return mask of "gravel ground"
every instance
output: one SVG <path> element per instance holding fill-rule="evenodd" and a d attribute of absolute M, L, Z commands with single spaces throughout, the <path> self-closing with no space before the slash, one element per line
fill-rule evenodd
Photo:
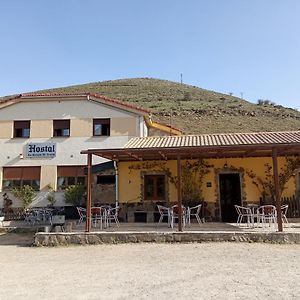
<path fill-rule="evenodd" d="M 191 244 L 127 244 L 46 248 L 36 248 L 26 246 L 30 238 L 25 236 L 21 239 L 16 235 L 2 235 L 0 239 L 0 299 L 134 299 L 261 299 L 299 299 L 300 291 L 300 245 L 286 245 L 247 243 L 213 243 Z M 17 246 L 16 240 L 21 241 Z"/>

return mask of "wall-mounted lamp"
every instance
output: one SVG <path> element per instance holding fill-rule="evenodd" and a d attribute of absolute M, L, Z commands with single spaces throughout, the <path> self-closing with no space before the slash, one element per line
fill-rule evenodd
<path fill-rule="evenodd" d="M 23 159 L 24 158 L 22 153 L 19 154 L 19 159 Z"/>

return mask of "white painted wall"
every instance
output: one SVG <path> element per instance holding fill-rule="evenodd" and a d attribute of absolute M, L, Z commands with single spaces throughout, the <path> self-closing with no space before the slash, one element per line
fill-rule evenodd
<path fill-rule="evenodd" d="M 65 119 L 88 118 L 104 118 L 127 117 L 137 117 L 136 114 L 100 103 L 85 99 L 78 100 L 62 100 L 60 101 L 46 100 L 27 102 L 20 102 L 0 109 L 0 121 L 15 120 L 43 120 L 47 119 L 51 120 L 56 119 Z"/>

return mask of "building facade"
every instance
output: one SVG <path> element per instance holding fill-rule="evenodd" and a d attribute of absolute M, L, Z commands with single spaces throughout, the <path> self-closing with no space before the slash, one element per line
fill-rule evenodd
<path fill-rule="evenodd" d="M 149 111 L 112 99 L 97 95 L 87 94 L 24 94 L 13 97 L 9 97 L 0 101 L 0 190 L 1 194 L 7 193 L 13 201 L 13 206 L 18 207 L 22 205 L 10 193 L 13 188 L 25 185 L 32 185 L 38 192 L 33 204 L 35 206 L 47 206 L 47 193 L 52 189 L 56 191 L 57 205 L 64 205 L 63 191 L 69 185 L 85 183 L 86 179 L 84 168 L 87 164 L 86 157 L 80 154 L 81 150 L 87 148 L 120 148 L 133 137 L 144 137 L 158 130 L 163 134 L 169 134 L 172 128 L 151 121 Z M 98 195 L 105 196 L 106 189 L 100 188 L 101 184 L 113 184 L 113 171 L 104 174 L 107 178 L 95 178 L 95 190 L 99 191 Z M 108 160 L 101 158 L 96 158 L 93 163 L 100 164 Z M 107 198 L 113 198 L 114 189 L 110 187 L 111 192 Z M 0 208 L 3 200 L 0 196 Z"/>

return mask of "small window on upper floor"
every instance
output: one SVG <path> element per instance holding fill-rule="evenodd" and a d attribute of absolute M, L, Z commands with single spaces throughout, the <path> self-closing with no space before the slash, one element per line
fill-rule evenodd
<path fill-rule="evenodd" d="M 93 136 L 110 136 L 110 119 L 93 119 Z"/>
<path fill-rule="evenodd" d="M 70 120 L 53 120 L 53 136 L 56 137 L 69 137 L 70 135 Z"/>
<path fill-rule="evenodd" d="M 14 138 L 29 138 L 30 136 L 30 121 L 14 121 Z"/>

